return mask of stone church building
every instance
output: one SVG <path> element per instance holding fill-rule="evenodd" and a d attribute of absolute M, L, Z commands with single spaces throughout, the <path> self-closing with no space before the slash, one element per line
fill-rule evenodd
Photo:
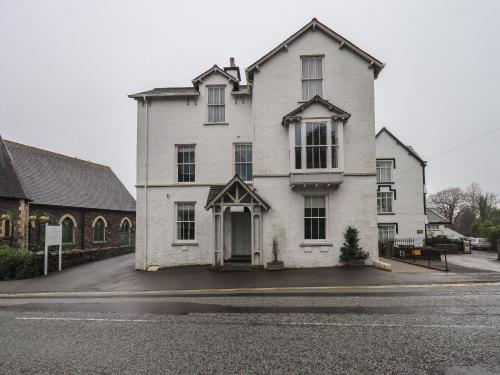
<path fill-rule="evenodd" d="M 124 246 L 131 247 L 135 245 L 135 200 L 109 167 L 25 145 L 5 140 L 0 137 L 0 245 L 37 251 L 44 249 L 45 225 L 62 225 L 62 237 L 63 247 L 67 249 L 115 248 Z"/>

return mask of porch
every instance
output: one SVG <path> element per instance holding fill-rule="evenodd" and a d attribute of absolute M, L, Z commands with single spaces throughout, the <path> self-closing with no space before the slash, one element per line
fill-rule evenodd
<path fill-rule="evenodd" d="M 224 186 L 211 186 L 207 200 L 206 209 L 212 209 L 213 219 L 213 259 L 212 263 L 214 267 L 221 267 L 226 264 L 233 267 L 248 266 L 258 267 L 263 265 L 263 257 L 262 253 L 263 245 L 262 235 L 263 231 L 263 213 L 271 207 L 247 184 L 240 177 L 236 176 Z"/>

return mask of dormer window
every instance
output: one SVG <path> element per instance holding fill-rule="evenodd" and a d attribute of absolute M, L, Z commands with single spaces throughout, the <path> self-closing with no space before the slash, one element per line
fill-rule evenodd
<path fill-rule="evenodd" d="M 301 58 L 302 60 L 302 100 L 308 100 L 312 98 L 317 95 L 322 96 L 322 56 L 306 56 Z"/>
<path fill-rule="evenodd" d="M 219 123 L 225 121 L 225 86 L 208 86 L 208 123 Z"/>

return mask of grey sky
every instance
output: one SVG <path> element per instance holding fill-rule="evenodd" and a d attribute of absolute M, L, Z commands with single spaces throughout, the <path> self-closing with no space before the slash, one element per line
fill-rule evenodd
<path fill-rule="evenodd" d="M 44 1 L 0 0 L 0 133 L 4 138 L 110 165 L 135 196 L 136 106 L 127 94 L 157 87 L 182 85 L 189 86 L 192 78 L 216 63 L 223 67 L 233 55 L 238 65 L 244 69 L 314 17 L 387 64 L 376 82 L 376 113 L 377 129 L 386 126 L 405 142 L 413 146 L 430 163 L 427 171 L 428 191 L 433 192 L 449 186 L 464 186 L 476 180 L 486 190 L 500 193 L 500 130 L 463 148 L 432 160 L 434 156 L 500 126 L 497 115 L 500 104 L 500 1 L 295 1 L 174 1 Z"/>

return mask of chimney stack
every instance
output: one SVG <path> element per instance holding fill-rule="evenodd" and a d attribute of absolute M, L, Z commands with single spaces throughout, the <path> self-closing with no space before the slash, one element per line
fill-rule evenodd
<path fill-rule="evenodd" d="M 234 57 L 230 57 L 230 63 L 228 67 L 224 67 L 224 71 L 226 72 L 238 80 L 238 82 L 241 81 L 240 70 L 238 66 L 236 66 Z"/>

